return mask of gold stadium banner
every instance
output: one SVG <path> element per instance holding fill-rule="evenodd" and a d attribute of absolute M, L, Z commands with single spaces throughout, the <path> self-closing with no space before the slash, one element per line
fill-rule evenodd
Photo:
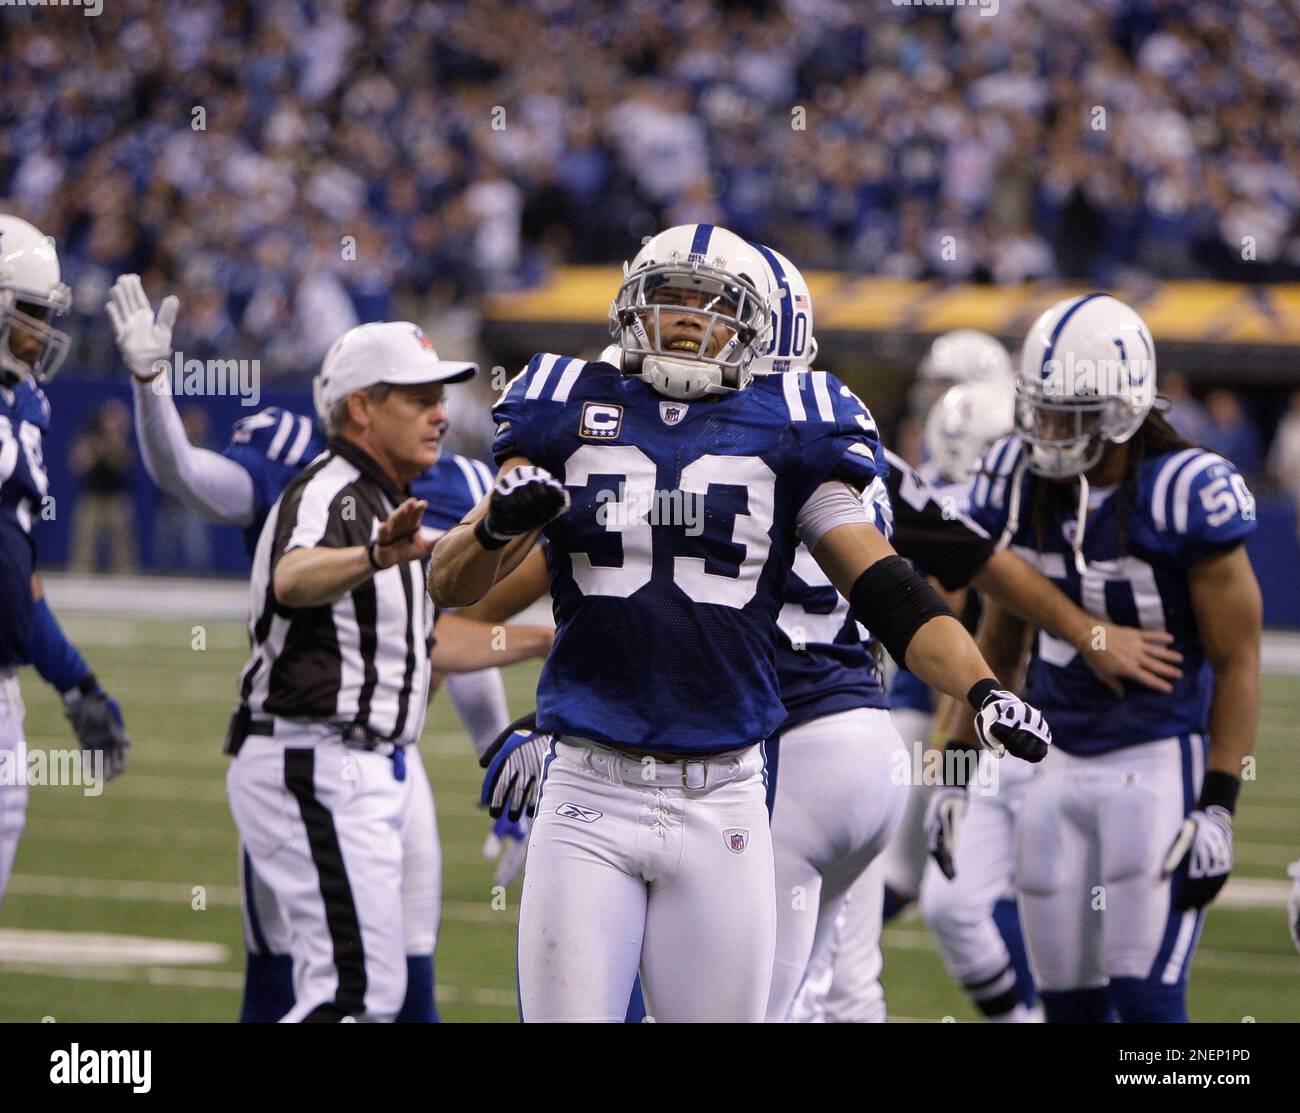
<path fill-rule="evenodd" d="M 902 280 L 828 272 L 805 272 L 813 299 L 817 335 L 890 333 L 935 334 L 956 328 L 976 328 L 1017 342 L 1038 314 L 1059 299 L 1092 290 L 1089 286 L 1055 283 L 1029 283 L 1008 287 Z M 1248 285 L 1206 281 L 1166 281 L 1112 291 L 1138 309 L 1159 341 L 1205 345 L 1300 347 L 1300 284 Z M 603 325 L 622 274 L 619 267 L 571 267 L 557 269 L 542 286 L 520 293 L 488 298 L 484 312 L 488 324 Z"/>

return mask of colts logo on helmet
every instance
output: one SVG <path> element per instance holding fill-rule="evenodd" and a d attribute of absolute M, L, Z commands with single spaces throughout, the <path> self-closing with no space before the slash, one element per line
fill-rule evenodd
<path fill-rule="evenodd" d="M 748 845 L 749 833 L 747 829 L 732 828 L 723 831 L 724 843 L 729 850 L 737 854 L 742 853 Z"/>

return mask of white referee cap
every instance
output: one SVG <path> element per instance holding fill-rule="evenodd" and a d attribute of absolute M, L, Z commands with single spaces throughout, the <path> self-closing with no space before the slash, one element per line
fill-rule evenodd
<path fill-rule="evenodd" d="M 326 411 L 349 394 L 380 383 L 407 385 L 441 382 L 455 383 L 467 380 L 477 373 L 478 367 L 475 363 L 440 359 L 431 341 L 416 324 L 398 321 L 370 323 L 350 329 L 333 344 L 325 357 L 314 385 L 318 407 Z"/>

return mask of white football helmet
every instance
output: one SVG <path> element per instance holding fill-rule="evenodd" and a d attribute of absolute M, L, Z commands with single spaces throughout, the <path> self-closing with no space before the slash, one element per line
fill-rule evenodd
<path fill-rule="evenodd" d="M 950 387 L 932 408 L 926 419 L 924 437 L 928 460 L 949 483 L 962 483 L 976 470 L 985 452 L 994 441 L 1011 433 L 1015 426 L 1015 404 L 1013 391 L 1008 384 L 987 382 L 969 382 Z"/>
<path fill-rule="evenodd" d="M 69 287 L 62 282 L 58 255 L 52 240 L 26 221 L 12 215 L 0 214 L 0 375 L 13 382 L 29 375 L 38 381 L 46 381 L 55 374 L 66 357 L 71 341 L 68 334 L 53 327 L 52 322 L 70 309 L 71 297 Z"/>
<path fill-rule="evenodd" d="M 1132 437 L 1144 421 L 1155 400 L 1156 366 L 1154 343 L 1149 328 L 1135 310 L 1110 295 L 1095 293 L 1063 300 L 1042 314 L 1030 329 L 1021 353 L 1021 367 L 1015 383 L 1017 432 L 1029 447 L 1029 467 L 1037 474 L 1054 479 L 1084 474 L 1099 462 L 1107 443 L 1124 443 Z"/>
<path fill-rule="evenodd" d="M 813 307 L 808 285 L 798 268 L 784 255 L 761 244 L 754 244 L 766 267 L 769 285 L 777 294 L 772 303 L 772 328 L 767 348 L 753 362 L 753 373 L 759 375 L 811 369 L 817 353 L 817 343 L 813 333 Z"/>
<path fill-rule="evenodd" d="M 771 326 L 770 302 L 775 294 L 768 283 L 766 266 L 757 250 L 733 233 L 713 225 L 699 224 L 673 227 L 653 237 L 625 268 L 625 278 L 610 309 L 610 330 L 622 349 L 621 367 L 626 374 L 640 377 L 661 394 L 683 400 L 744 389 L 752 379 L 754 358 L 767 347 Z"/>
<path fill-rule="evenodd" d="M 996 338 L 979 330 L 959 329 L 942 334 L 934 340 L 918 367 L 918 378 L 923 381 L 937 381 L 952 385 L 970 382 L 994 382 L 1009 383 L 1014 373 L 1010 355 Z"/>

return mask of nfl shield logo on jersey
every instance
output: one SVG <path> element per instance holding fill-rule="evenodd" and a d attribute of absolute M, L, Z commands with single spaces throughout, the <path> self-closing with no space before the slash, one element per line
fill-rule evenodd
<path fill-rule="evenodd" d="M 723 831 L 724 842 L 728 849 L 737 854 L 742 853 L 747 847 L 749 833 L 747 829 L 732 828 Z"/>
<path fill-rule="evenodd" d="M 672 426 L 681 422 L 689 408 L 687 404 L 676 402 L 660 401 L 659 410 L 662 421 L 668 426 Z"/>

